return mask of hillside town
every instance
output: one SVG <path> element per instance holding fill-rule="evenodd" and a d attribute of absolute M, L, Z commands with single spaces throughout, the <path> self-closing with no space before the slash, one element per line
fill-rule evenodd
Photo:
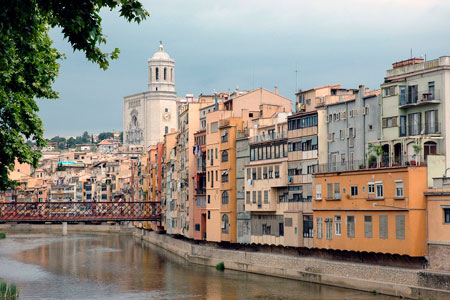
<path fill-rule="evenodd" d="M 124 97 L 123 125 L 123 144 L 116 138 L 106 139 L 92 147 L 83 145 L 60 151 L 43 151 L 38 169 L 19 163 L 9 176 L 20 183 L 18 187 L 1 193 L 0 202 L 156 202 L 161 204 L 161 222 L 134 222 L 135 227 L 207 242 L 262 245 L 368 253 L 426 259 L 425 268 L 450 271 L 450 172 L 450 71 L 450 56 L 445 56 L 430 60 L 412 58 L 393 63 L 378 89 L 371 90 L 362 85 L 347 88 L 335 83 L 297 91 L 296 95 L 281 96 L 277 87 L 216 92 L 176 98 L 174 62 L 161 46 L 148 62 L 149 82 L 147 91 Z"/>

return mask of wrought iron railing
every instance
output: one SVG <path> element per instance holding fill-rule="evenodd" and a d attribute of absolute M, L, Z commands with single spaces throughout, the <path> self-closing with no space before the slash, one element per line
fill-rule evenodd
<path fill-rule="evenodd" d="M 367 169 L 375 169 L 392 168 L 414 166 L 419 166 L 426 165 L 426 162 L 420 161 L 419 156 L 412 155 L 414 156 L 401 156 L 395 157 L 383 156 L 377 159 L 374 155 L 373 159 L 363 160 L 359 160 L 339 162 L 330 162 L 327 164 L 320 164 L 316 169 L 315 173 L 341 172 L 350 171 L 362 170 Z"/>
<path fill-rule="evenodd" d="M 12 221 L 19 222 L 21 221 L 26 222 L 65 221 L 83 222 L 84 221 L 159 221 L 161 218 L 161 202 L 2 202 L 0 205 L 0 222 Z"/>

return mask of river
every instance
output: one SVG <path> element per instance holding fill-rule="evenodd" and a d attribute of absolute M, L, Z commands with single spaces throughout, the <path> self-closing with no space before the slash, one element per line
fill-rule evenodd
<path fill-rule="evenodd" d="M 322 300 L 327 299 L 337 300 L 348 299 L 374 300 L 394 298 L 350 290 L 278 278 L 228 270 L 218 271 L 210 267 L 191 264 L 179 257 L 154 246 L 146 245 L 129 235 L 107 234 L 86 234 L 70 233 L 66 237 L 56 234 L 24 234 L 10 233 L 5 240 L 0 240 L 0 278 L 19 287 L 21 299 L 170 299 L 246 299 L 271 300 L 312 299 Z"/>

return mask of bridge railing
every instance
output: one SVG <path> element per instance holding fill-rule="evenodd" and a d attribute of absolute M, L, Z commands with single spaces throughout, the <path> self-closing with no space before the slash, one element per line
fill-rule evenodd
<path fill-rule="evenodd" d="M 161 202 L 0 202 L 0 222 L 13 221 L 127 221 L 159 221 L 161 218 Z"/>

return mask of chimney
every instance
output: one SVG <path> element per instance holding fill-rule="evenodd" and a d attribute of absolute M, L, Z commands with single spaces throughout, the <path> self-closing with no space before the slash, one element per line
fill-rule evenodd
<path fill-rule="evenodd" d="M 275 86 L 275 91 L 274 92 L 277 96 L 279 92 L 279 91 L 277 86 Z"/>

